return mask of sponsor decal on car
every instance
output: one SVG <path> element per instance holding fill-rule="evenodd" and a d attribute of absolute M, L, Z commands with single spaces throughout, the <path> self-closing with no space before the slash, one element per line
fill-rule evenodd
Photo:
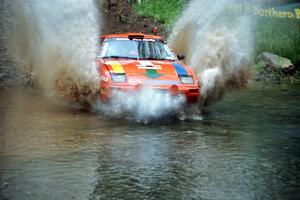
<path fill-rule="evenodd" d="M 100 94 L 104 94 L 105 95 L 106 94 L 106 90 L 104 88 L 100 88 Z"/>
<path fill-rule="evenodd" d="M 179 76 L 185 75 L 189 75 L 187 71 L 184 66 L 181 65 L 177 63 L 173 63 L 173 65 L 176 71 Z"/>
<path fill-rule="evenodd" d="M 101 76 L 100 79 L 101 81 L 108 82 L 109 78 L 108 80 L 108 77 L 104 76 Z"/>
<path fill-rule="evenodd" d="M 140 61 L 138 62 L 141 64 L 136 66 L 140 69 L 154 69 L 158 70 L 156 69 L 161 69 L 161 66 L 159 65 L 155 65 L 151 62 L 147 61 Z"/>
<path fill-rule="evenodd" d="M 180 82 L 176 80 L 155 80 L 151 79 L 153 80 L 144 80 L 144 84 L 147 85 L 173 85 L 180 84 Z"/>
<path fill-rule="evenodd" d="M 112 70 L 110 70 L 110 73 L 125 73 L 125 72 L 122 66 L 119 62 L 115 61 L 108 61 L 110 62 L 105 63 L 111 66 Z"/>
<path fill-rule="evenodd" d="M 163 74 L 159 74 L 156 69 L 146 69 L 146 74 L 143 74 L 146 76 L 150 78 L 155 79 L 160 77 L 164 75 Z"/>
<path fill-rule="evenodd" d="M 131 85 L 135 85 L 142 84 L 142 80 L 141 79 L 131 78 L 133 79 L 129 79 L 128 83 Z"/>

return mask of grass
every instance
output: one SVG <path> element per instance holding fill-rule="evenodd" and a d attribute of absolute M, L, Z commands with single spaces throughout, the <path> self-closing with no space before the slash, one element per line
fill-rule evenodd
<path fill-rule="evenodd" d="M 151 0 L 145 1 L 145 0 L 140 4 L 136 2 L 138 1 L 131 1 L 135 11 L 138 15 L 141 15 L 147 17 L 153 17 L 162 23 L 169 27 L 174 23 L 177 18 L 177 17 L 181 12 L 185 5 L 188 0 L 170 0 L 166 1 L 160 0 Z"/>

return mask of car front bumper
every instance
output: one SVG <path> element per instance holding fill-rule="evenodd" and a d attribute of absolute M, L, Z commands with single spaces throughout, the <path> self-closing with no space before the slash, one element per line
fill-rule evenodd
<path fill-rule="evenodd" d="M 113 96 L 114 92 L 119 91 L 123 92 L 127 92 L 129 93 L 133 91 L 139 91 L 145 88 L 145 89 L 149 89 L 156 90 L 164 92 L 168 92 L 175 96 L 182 95 L 184 95 L 186 99 L 186 102 L 190 104 L 197 103 L 199 99 L 200 93 L 200 89 L 198 86 L 192 85 L 193 86 L 187 85 L 181 85 L 161 86 L 152 86 L 134 85 L 136 86 L 128 85 L 122 85 L 124 86 L 117 85 L 113 85 L 111 86 L 105 87 L 101 87 L 100 93 L 100 97 L 101 101 L 105 103 L 109 101 Z"/>

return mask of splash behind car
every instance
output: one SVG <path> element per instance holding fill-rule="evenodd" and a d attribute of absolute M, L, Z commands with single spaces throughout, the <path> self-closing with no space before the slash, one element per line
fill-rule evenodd
<path fill-rule="evenodd" d="M 100 81 L 100 100 L 105 103 L 111 99 L 113 94 L 112 91 L 117 90 L 126 91 L 139 90 L 142 88 L 150 88 L 155 90 L 166 91 L 174 95 L 184 94 L 188 103 L 193 103 L 197 102 L 200 94 L 199 90 L 200 84 L 198 79 L 194 71 L 180 62 L 178 58 L 184 58 L 181 56 L 176 57 L 172 51 L 168 47 L 165 43 L 164 39 L 155 35 L 147 35 L 140 33 L 128 33 L 126 34 L 117 34 L 105 35 L 101 37 L 101 43 L 102 43 L 97 64 L 99 65 Z"/>

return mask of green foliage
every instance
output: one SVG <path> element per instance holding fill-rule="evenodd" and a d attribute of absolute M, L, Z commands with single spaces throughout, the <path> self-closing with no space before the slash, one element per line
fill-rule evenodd
<path fill-rule="evenodd" d="M 255 42 L 255 49 L 256 55 L 264 51 L 267 51 L 287 58 L 291 59 L 294 64 L 300 62 L 300 19 L 285 19 L 277 18 L 257 17 L 257 24 L 254 30 Z"/>
<path fill-rule="evenodd" d="M 257 71 L 261 71 L 260 72 L 264 70 L 265 66 L 266 65 L 262 63 L 258 63 L 254 65 L 254 67 Z"/>
<path fill-rule="evenodd" d="M 255 45 L 255 57 L 262 52 L 266 51 L 291 59 L 293 63 L 300 63 L 300 19 L 290 19 L 274 17 L 257 17 L 256 22 L 257 22 L 255 28 L 253 29 Z M 136 13 L 143 16 L 148 17 L 153 17 L 162 23 L 170 27 L 174 23 L 178 16 L 183 10 L 185 6 L 190 0 L 170 0 L 166 1 L 158 0 L 141 0 L 141 3 L 138 3 L 138 0 L 130 0 L 133 6 Z"/>
<path fill-rule="evenodd" d="M 137 14 L 147 17 L 153 17 L 162 23 L 168 26 L 171 26 L 175 21 L 177 17 L 185 6 L 185 3 L 189 0 L 170 0 L 166 1 L 158 0 L 142 0 L 140 4 L 136 1 L 131 1 L 135 10 Z"/>

